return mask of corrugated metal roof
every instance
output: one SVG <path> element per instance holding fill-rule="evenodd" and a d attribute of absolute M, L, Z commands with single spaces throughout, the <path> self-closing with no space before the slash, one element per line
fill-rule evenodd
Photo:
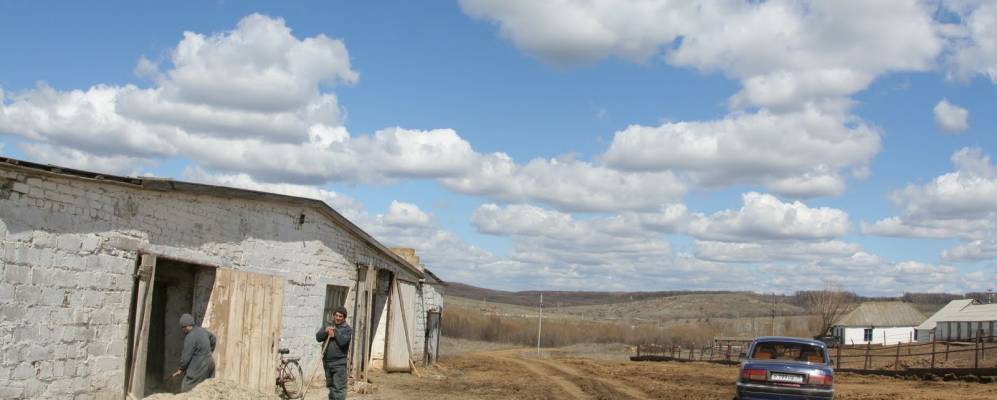
<path fill-rule="evenodd" d="M 916 328 L 919 330 L 927 330 L 934 329 L 936 326 L 938 321 L 954 316 L 968 306 L 969 306 L 976 301 L 972 299 L 961 299 L 957 300 L 953 300 L 922 323 Z"/>
<path fill-rule="evenodd" d="M 926 317 L 909 303 L 899 302 L 867 302 L 862 304 L 854 310 L 840 319 L 834 326 L 857 326 L 880 327 L 897 327 L 916 326 L 925 321 Z"/>
<path fill-rule="evenodd" d="M 945 318 L 938 319 L 938 322 L 954 321 L 959 322 L 984 321 L 997 321 L 997 304 L 972 304 L 958 312 Z"/>

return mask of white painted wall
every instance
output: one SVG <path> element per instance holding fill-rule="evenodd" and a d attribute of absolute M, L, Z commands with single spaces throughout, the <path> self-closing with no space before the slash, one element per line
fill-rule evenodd
<path fill-rule="evenodd" d="M 941 321 L 937 323 L 936 330 L 938 336 L 937 340 L 974 340 L 979 329 L 983 329 L 983 337 L 992 336 L 997 332 L 997 321 L 956 322 L 952 321 Z"/>
<path fill-rule="evenodd" d="M 883 344 L 888 345 L 912 342 L 915 329 L 914 327 L 872 327 L 872 341 L 866 341 L 864 336 L 866 327 L 835 327 L 838 332 L 844 332 L 840 335 L 845 345 L 860 344 Z"/>

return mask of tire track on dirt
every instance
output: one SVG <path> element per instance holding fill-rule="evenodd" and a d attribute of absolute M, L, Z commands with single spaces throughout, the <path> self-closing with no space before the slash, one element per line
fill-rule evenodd
<path fill-rule="evenodd" d="M 564 374 L 580 380 L 593 380 L 605 385 L 611 390 L 625 395 L 632 399 L 641 400 L 648 400 L 649 398 L 645 393 L 633 387 L 618 381 L 597 376 L 584 374 L 565 364 L 547 360 L 538 360 L 537 362 L 543 364 Z"/>
<path fill-rule="evenodd" d="M 573 399 L 625 399 L 646 400 L 650 398 L 645 393 L 622 382 L 581 372 L 556 360 L 538 360 L 520 356 L 520 351 L 502 351 L 486 353 L 487 356 L 507 362 L 511 362 L 522 367 L 531 374 L 538 376 L 554 384 Z"/>
<path fill-rule="evenodd" d="M 528 361 L 508 352 L 487 353 L 486 356 L 499 359 L 519 365 L 534 375 L 547 380 L 555 384 L 568 395 L 568 398 L 575 399 L 593 399 L 583 389 L 562 376 L 550 373 L 538 364 Z"/>

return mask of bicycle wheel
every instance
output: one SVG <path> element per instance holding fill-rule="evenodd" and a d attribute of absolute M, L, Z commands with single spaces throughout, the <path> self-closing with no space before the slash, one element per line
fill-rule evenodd
<path fill-rule="evenodd" d="M 300 366 L 297 361 L 291 360 L 284 365 L 283 370 L 284 379 L 281 386 L 285 397 L 289 399 L 296 399 L 301 398 L 304 388 L 304 377 Z"/>

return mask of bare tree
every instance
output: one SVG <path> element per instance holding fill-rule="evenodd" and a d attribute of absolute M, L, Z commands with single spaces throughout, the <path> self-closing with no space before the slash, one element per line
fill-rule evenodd
<path fill-rule="evenodd" d="M 846 313 L 855 295 L 845 290 L 841 285 L 830 281 L 826 281 L 820 290 L 810 291 L 799 293 L 804 297 L 806 306 L 811 315 L 814 315 L 818 323 L 817 337 L 827 334 L 832 327 L 834 323 Z"/>

